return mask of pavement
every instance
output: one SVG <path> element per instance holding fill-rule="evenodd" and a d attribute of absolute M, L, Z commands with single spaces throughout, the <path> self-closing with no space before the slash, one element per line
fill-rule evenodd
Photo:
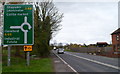
<path fill-rule="evenodd" d="M 56 73 L 63 72 L 67 72 L 65 73 L 72 72 L 70 73 L 75 72 L 67 66 L 61 59 L 57 57 L 55 53 L 51 52 L 51 55 L 54 66 L 54 69 Z M 62 53 L 61 55 L 63 55 Z"/>

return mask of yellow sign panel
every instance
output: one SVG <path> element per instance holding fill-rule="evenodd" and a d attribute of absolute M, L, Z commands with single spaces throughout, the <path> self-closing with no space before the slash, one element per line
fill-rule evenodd
<path fill-rule="evenodd" d="M 31 45 L 28 45 L 24 46 L 24 51 L 32 51 L 32 46 Z"/>

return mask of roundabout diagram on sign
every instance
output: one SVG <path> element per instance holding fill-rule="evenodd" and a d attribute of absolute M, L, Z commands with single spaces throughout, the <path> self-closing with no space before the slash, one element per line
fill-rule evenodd
<path fill-rule="evenodd" d="M 31 26 L 27 21 L 27 17 L 25 15 L 24 20 L 24 22 L 20 25 L 22 26 L 10 26 L 10 29 L 22 29 L 20 30 L 24 32 L 24 43 L 27 43 L 27 33 L 32 27 Z M 26 25 L 27 25 L 29 30 L 25 30 L 23 27 Z"/>

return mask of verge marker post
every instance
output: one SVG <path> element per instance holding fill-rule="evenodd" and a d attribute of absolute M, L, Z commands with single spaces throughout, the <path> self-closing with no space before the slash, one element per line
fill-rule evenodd
<path fill-rule="evenodd" d="M 8 61 L 7 66 L 10 66 L 11 58 L 10 60 L 11 53 L 10 55 L 11 51 L 10 53 L 11 47 L 12 46 L 8 45 Z"/>

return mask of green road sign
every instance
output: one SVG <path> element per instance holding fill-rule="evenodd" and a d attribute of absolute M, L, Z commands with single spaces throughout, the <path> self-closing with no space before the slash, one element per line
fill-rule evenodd
<path fill-rule="evenodd" d="M 3 44 L 6 45 L 33 45 L 34 41 L 34 33 L 33 18 L 33 5 L 5 5 L 4 8 L 4 29 L 3 40 Z"/>

